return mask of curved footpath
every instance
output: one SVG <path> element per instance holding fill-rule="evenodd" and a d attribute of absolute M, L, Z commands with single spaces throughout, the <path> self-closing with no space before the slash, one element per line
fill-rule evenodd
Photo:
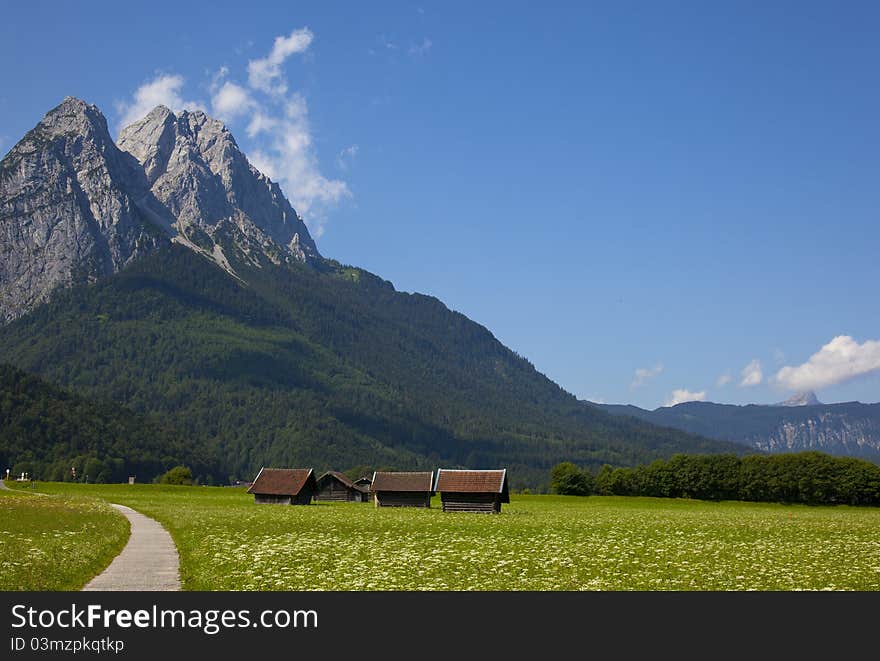
<path fill-rule="evenodd" d="M 126 506 L 110 503 L 130 521 L 130 537 L 126 545 L 109 566 L 84 587 L 82 591 L 177 591 L 181 589 L 179 577 L 179 556 L 170 534 L 156 521 Z M 0 489 L 15 491 L 7 486 L 4 480 L 0 478 Z M 46 494 L 27 491 L 34 495 L 46 496 Z"/>
<path fill-rule="evenodd" d="M 5 483 L 5 479 L 0 479 L 0 489 L 11 491 L 18 493 L 25 493 L 30 495 L 47 496 L 47 494 L 42 493 L 33 491 L 29 489 L 27 490 L 12 489 L 8 487 Z"/>
<path fill-rule="evenodd" d="M 111 504 L 128 519 L 131 525 L 131 533 L 128 543 L 106 570 L 93 579 L 84 587 L 82 591 L 177 591 L 181 589 L 179 577 L 179 557 L 171 536 L 158 522 L 123 505 Z"/>

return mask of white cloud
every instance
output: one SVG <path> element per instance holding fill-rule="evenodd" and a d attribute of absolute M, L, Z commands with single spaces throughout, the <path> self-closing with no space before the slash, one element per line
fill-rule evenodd
<path fill-rule="evenodd" d="M 306 100 L 300 94 L 293 94 L 284 102 L 283 115 L 266 116 L 258 120 L 266 143 L 265 148 L 254 151 L 251 159 L 255 166 L 281 185 L 297 212 L 307 221 L 310 230 L 317 239 L 323 234 L 326 219 L 323 212 L 324 207 L 334 204 L 352 195 L 345 181 L 328 179 L 320 173 L 319 166 L 313 147 Z M 256 116 L 249 127 L 249 134 L 256 121 Z"/>
<path fill-rule="evenodd" d="M 880 371 L 880 340 L 868 340 L 860 344 L 850 336 L 842 335 L 834 338 L 810 357 L 808 361 L 798 366 L 787 366 L 780 369 L 775 376 L 775 382 L 789 389 L 797 391 L 819 390 L 828 386 Z"/>
<path fill-rule="evenodd" d="M 228 81 L 218 88 L 212 97 L 212 111 L 215 116 L 225 122 L 229 122 L 240 116 L 253 112 L 259 106 L 245 88 L 232 82 Z"/>
<path fill-rule="evenodd" d="M 716 387 L 723 387 L 729 384 L 733 379 L 730 374 L 725 373 L 719 376 L 716 381 Z"/>
<path fill-rule="evenodd" d="M 209 88 L 212 93 L 215 93 L 220 86 L 221 81 L 222 81 L 228 76 L 230 71 L 228 67 L 224 65 L 213 74 L 211 82 Z"/>
<path fill-rule="evenodd" d="M 326 208 L 352 195 L 345 181 L 329 179 L 322 175 L 314 147 L 306 98 L 299 92 L 288 92 L 288 84 L 281 67 L 291 54 L 306 52 L 315 36 L 308 28 L 294 29 L 288 36 L 280 36 L 275 39 L 272 50 L 266 58 L 250 61 L 248 65 L 248 84 L 259 98 L 238 96 L 231 101 L 239 101 L 235 108 L 243 107 L 250 118 L 246 128 L 247 135 L 257 143 L 248 155 L 255 167 L 280 184 L 296 210 L 304 219 L 314 237 L 318 238 L 323 234 L 326 221 Z"/>
<path fill-rule="evenodd" d="M 377 37 L 377 41 L 387 50 L 398 50 L 399 46 L 395 43 L 391 41 L 383 34 Z"/>
<path fill-rule="evenodd" d="M 664 367 L 661 363 L 652 368 L 639 368 L 635 370 L 633 380 L 630 385 L 630 390 L 636 389 L 644 384 L 648 380 L 658 375 L 663 372 Z"/>
<path fill-rule="evenodd" d="M 420 44 L 410 46 L 408 51 L 409 55 L 416 56 L 421 56 L 425 55 L 429 52 L 433 45 L 431 40 L 425 37 Z"/>
<path fill-rule="evenodd" d="M 272 49 L 267 57 L 248 61 L 248 83 L 253 88 L 268 93 L 282 95 L 287 93 L 287 84 L 282 75 L 281 66 L 290 55 L 305 52 L 315 37 L 308 27 L 293 30 L 288 36 L 277 36 Z"/>
<path fill-rule="evenodd" d="M 675 389 L 672 393 L 664 406 L 670 407 L 681 403 L 695 401 L 704 401 L 707 395 L 706 391 L 690 391 L 686 389 Z"/>
<path fill-rule="evenodd" d="M 252 138 L 257 135 L 264 132 L 268 133 L 277 128 L 278 122 L 272 117 L 266 114 L 261 110 L 257 110 L 253 115 L 246 129 L 247 135 Z"/>
<path fill-rule="evenodd" d="M 355 159 L 359 151 L 359 145 L 354 144 L 340 151 L 337 157 L 337 166 L 342 170 L 347 170 L 349 166 Z"/>
<path fill-rule="evenodd" d="M 763 380 L 762 366 L 759 360 L 753 359 L 741 372 L 742 378 L 740 382 L 740 387 L 749 387 L 759 385 Z"/>
<path fill-rule="evenodd" d="M 255 168 L 271 179 L 277 182 L 279 179 L 279 174 L 275 167 L 274 161 L 271 155 L 267 154 L 260 150 L 256 150 L 248 153 L 248 159 Z"/>
<path fill-rule="evenodd" d="M 143 84 L 134 91 L 132 102 L 121 102 L 116 104 L 117 110 L 120 116 L 120 127 L 125 127 L 145 116 L 158 105 L 163 105 L 174 111 L 204 109 L 203 105 L 197 101 L 185 100 L 180 93 L 185 81 L 182 76 L 171 74 L 159 74 L 154 79 Z"/>

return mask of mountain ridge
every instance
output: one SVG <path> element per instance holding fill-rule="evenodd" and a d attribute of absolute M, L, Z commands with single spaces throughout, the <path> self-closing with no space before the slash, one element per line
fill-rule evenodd
<path fill-rule="evenodd" d="M 485 328 L 428 295 L 402 293 L 377 275 L 321 257 L 302 221 L 275 185 L 249 164 L 224 126 L 200 112 L 173 113 L 161 107 L 123 131 L 120 140 L 134 155 L 107 141 L 106 122 L 95 107 L 71 98 L 61 105 L 63 130 L 42 141 L 20 142 L 1 164 L 0 207 L 4 211 L 0 251 L 20 249 L 38 273 L 43 255 L 27 251 L 36 218 L 51 228 L 87 208 L 98 227 L 97 255 L 123 225 L 154 233 L 155 243 L 84 278 L 74 278 L 80 253 L 51 266 L 57 277 L 40 279 L 40 296 L 8 309 L 7 323 L 0 327 L 0 360 L 85 397 L 111 401 L 136 414 L 168 422 L 198 455 L 215 457 L 222 470 L 247 479 L 262 465 L 312 465 L 317 468 L 386 467 L 411 468 L 508 466 L 515 486 L 541 486 L 551 465 L 567 459 L 596 468 L 603 464 L 632 465 L 681 452 L 741 452 L 741 446 L 611 415 L 577 399 L 501 343 Z M 59 204 L 53 194 L 66 182 L 87 183 L 75 209 Z M 137 216 L 98 214 L 106 196 Z M 0 292 L 14 291 L 12 280 L 1 278 Z M 50 120 L 45 120 L 34 129 L 41 136 Z M 59 253 L 69 246 L 59 239 Z"/>
<path fill-rule="evenodd" d="M 198 110 L 174 113 L 164 106 L 157 106 L 146 116 L 121 130 L 118 142 L 119 147 L 133 156 L 142 164 L 153 193 L 169 210 L 176 219 L 177 240 L 198 252 L 206 235 L 211 241 L 210 253 L 225 270 L 229 268 L 228 259 L 215 254 L 215 249 L 223 250 L 218 234 L 233 242 L 244 258 L 258 265 L 262 257 L 268 257 L 274 264 L 289 258 L 303 262 L 319 260 L 320 254 L 303 221 L 284 196 L 279 186 L 252 166 L 225 125 Z"/>
<path fill-rule="evenodd" d="M 56 287 L 94 281 L 100 277 L 117 271 L 138 257 L 153 251 L 166 240 L 164 230 L 173 220 L 152 196 L 142 170 L 133 157 L 119 149 L 110 136 L 105 119 L 97 108 L 73 97 L 68 97 L 53 109 L 9 151 L 0 163 L 0 321 L 8 321 L 45 301 Z"/>
<path fill-rule="evenodd" d="M 597 405 L 613 415 L 631 416 L 648 422 L 721 440 L 731 441 L 759 450 L 770 452 L 817 450 L 840 456 L 854 456 L 880 461 L 880 403 L 847 402 L 832 404 L 815 404 L 737 405 L 708 402 L 688 402 L 677 405 L 649 410 L 630 405 Z"/>
<path fill-rule="evenodd" d="M 15 145 L 0 162 L 0 322 L 8 322 L 47 300 L 54 288 L 92 281 L 123 269 L 127 264 L 174 240 L 230 271 L 230 253 L 257 266 L 295 261 L 320 265 L 322 258 L 304 222 L 284 196 L 279 186 L 251 165 L 225 126 L 200 111 L 174 113 L 162 105 L 121 131 L 118 143 L 111 138 L 106 119 L 97 107 L 74 97 L 66 97 Z"/>

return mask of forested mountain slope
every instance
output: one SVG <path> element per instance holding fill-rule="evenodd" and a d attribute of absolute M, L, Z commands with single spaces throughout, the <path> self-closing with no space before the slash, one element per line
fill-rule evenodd
<path fill-rule="evenodd" d="M 103 482 L 124 481 L 130 476 L 147 480 L 177 464 L 185 463 L 204 476 L 220 471 L 218 462 L 185 442 L 165 423 L 135 413 L 110 401 L 89 399 L 51 385 L 41 379 L 10 366 L 0 364 L 0 469 L 10 468 L 14 478 L 25 472 L 39 480 L 68 480 L 75 476 L 71 468 L 76 468 L 76 479 Z"/>
<path fill-rule="evenodd" d="M 161 106 L 122 131 L 118 145 L 109 137 L 106 120 L 96 107 L 70 96 L 47 114 L 0 163 L 0 320 L 13 320 L 0 329 L 0 359 L 91 400 L 111 403 L 170 428 L 171 437 L 158 433 L 140 449 L 152 457 L 167 453 L 197 462 L 204 477 L 249 479 L 263 465 L 346 469 L 356 467 L 434 468 L 438 466 L 509 467 L 513 485 L 543 485 L 549 467 L 564 459 L 586 466 L 630 465 L 679 452 L 735 451 L 739 447 L 611 415 L 573 397 L 495 339 L 488 330 L 429 296 L 401 293 L 375 275 L 322 258 L 306 226 L 275 183 L 252 166 L 224 124 L 199 111 L 175 113 Z M 69 438 L 61 430 L 11 454 L 49 463 L 68 455 Z"/>
<path fill-rule="evenodd" d="M 302 264 L 256 267 L 234 264 L 243 283 L 197 253 L 173 245 L 96 284 L 57 291 L 52 301 L 0 330 L 0 359 L 92 397 L 106 398 L 144 414 L 159 415 L 191 443 L 216 456 L 228 472 L 247 477 L 262 465 L 313 465 L 317 468 L 364 466 L 433 467 L 439 464 L 475 467 L 505 465 L 528 484 L 544 483 L 548 467 L 563 459 L 596 466 L 606 463 L 629 465 L 678 452 L 733 451 L 733 446 L 611 415 L 576 400 L 495 339 L 489 331 L 431 297 L 397 292 L 386 282 L 362 270 L 326 263 L 321 270 Z"/>

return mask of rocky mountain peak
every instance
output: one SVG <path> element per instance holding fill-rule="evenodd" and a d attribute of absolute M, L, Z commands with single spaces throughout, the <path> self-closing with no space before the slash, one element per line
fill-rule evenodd
<path fill-rule="evenodd" d="M 811 406 L 822 405 L 822 402 L 819 401 L 815 393 L 811 391 L 797 393 L 788 399 L 776 405 L 781 406 L 796 407 L 803 406 Z"/>
<path fill-rule="evenodd" d="M 33 129 L 26 134 L 4 159 L 5 169 L 9 171 L 14 163 L 20 163 L 21 159 L 48 148 L 57 155 L 66 154 L 65 158 L 75 161 L 83 162 L 95 156 L 103 156 L 119 162 L 126 161 L 123 166 L 135 172 L 138 168 L 129 159 L 123 156 L 114 143 L 108 129 L 106 119 L 97 107 L 77 98 L 68 96 L 57 106 L 49 111 Z"/>
<path fill-rule="evenodd" d="M 228 149 L 238 149 L 232 136 L 223 123 L 208 116 L 200 110 L 186 111 L 176 114 L 161 104 L 143 118 L 122 130 L 118 141 L 119 147 L 131 154 L 141 162 L 151 183 L 166 171 L 169 159 L 176 148 L 191 157 L 205 160 L 214 174 L 218 174 L 222 167 L 217 162 L 219 154 Z"/>
<path fill-rule="evenodd" d="M 152 184 L 161 172 L 169 156 L 174 144 L 173 125 L 176 116 L 166 107 L 159 105 L 146 116 L 123 130 L 119 138 L 119 142 L 123 149 L 134 156 L 142 165 L 148 180 Z"/>
<path fill-rule="evenodd" d="M 96 106 L 68 96 L 16 144 L 0 162 L 0 323 L 18 317 L 47 299 L 55 288 L 79 282 L 90 282 L 124 268 L 129 262 L 173 240 L 207 257 L 238 278 L 235 263 L 247 263 L 260 267 L 267 263 L 318 262 L 321 258 L 306 226 L 275 183 L 252 166 L 224 124 L 199 110 L 176 112 L 158 105 L 148 115 L 122 130 L 117 144 L 109 134 L 106 119 Z"/>
<path fill-rule="evenodd" d="M 154 199 L 143 171 L 136 159 L 117 148 L 109 134 L 106 120 L 97 107 L 74 97 L 67 97 L 47 114 L 0 162 L 0 322 L 14 318 L 47 299 L 56 287 L 84 281 L 88 282 L 119 270 L 132 260 L 166 242 L 173 219 Z"/>
<path fill-rule="evenodd" d="M 118 140 L 120 148 L 128 152 L 142 164 L 153 193 L 176 218 L 177 241 L 212 256 L 226 269 L 229 259 L 218 257 L 218 252 L 234 250 L 237 257 L 258 265 L 264 258 L 276 263 L 289 260 L 308 261 L 321 258 L 304 223 L 286 199 L 278 186 L 251 165 L 224 124 L 199 110 L 176 113 L 159 105 L 144 118 L 123 129 Z"/>
<path fill-rule="evenodd" d="M 60 104 L 48 112 L 40 122 L 37 127 L 43 134 L 56 136 L 67 135 L 77 135 L 85 138 L 93 137 L 112 142 L 107 126 L 106 119 L 96 106 L 75 97 L 67 96 Z"/>

